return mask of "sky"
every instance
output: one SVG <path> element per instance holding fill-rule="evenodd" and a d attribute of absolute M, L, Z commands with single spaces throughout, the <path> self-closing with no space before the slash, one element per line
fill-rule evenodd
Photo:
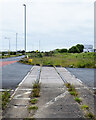
<path fill-rule="evenodd" d="M 81 44 L 86 45 L 84 44 L 90 45 L 90 44 L 94 46 L 94 1 L 96 0 L 0 0 L 0 38 L 1 42 L 0 46 L 0 50 L 8 50 L 9 48 L 9 40 L 10 42 L 10 50 L 16 50 L 16 33 L 18 33 L 17 40 L 17 49 L 19 50 L 23 50 L 24 48 L 24 8 L 23 4 L 26 4 L 27 10 L 27 38 L 27 51 L 35 50 L 46 51 L 53 50 L 59 48 L 65 48 L 69 49 L 70 47 L 75 45 L 77 44 Z"/>

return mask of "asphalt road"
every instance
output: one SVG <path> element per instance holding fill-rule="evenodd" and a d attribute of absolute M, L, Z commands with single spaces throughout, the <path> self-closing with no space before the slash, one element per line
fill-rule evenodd
<path fill-rule="evenodd" d="M 24 54 L 23 56 L 13 57 L 8 58 L 0 59 L 0 61 L 17 61 L 24 57 Z"/>
<path fill-rule="evenodd" d="M 13 62 L 14 63 L 7 64 L 2 66 L 2 88 L 11 89 L 15 89 L 16 87 L 23 79 L 30 70 L 32 67 L 31 65 L 27 65 L 16 62 Z M 14 61 L 17 61 L 21 59 L 21 58 L 25 56 L 18 56 L 20 57 L 16 57 L 4 59 L 3 58 L 2 63 L 5 62 L 5 61 L 9 63 L 10 60 L 10 62 Z"/>
<path fill-rule="evenodd" d="M 86 85 L 89 87 L 94 87 L 95 78 L 94 80 L 95 77 L 95 74 L 94 74 L 96 70 L 96 69 L 82 68 L 67 68 L 67 70 L 68 70 L 78 78 Z"/>

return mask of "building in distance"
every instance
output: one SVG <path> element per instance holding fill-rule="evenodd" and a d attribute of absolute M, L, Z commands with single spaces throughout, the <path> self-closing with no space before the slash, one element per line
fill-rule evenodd
<path fill-rule="evenodd" d="M 83 53 L 84 52 L 94 52 L 93 45 L 84 45 Z"/>

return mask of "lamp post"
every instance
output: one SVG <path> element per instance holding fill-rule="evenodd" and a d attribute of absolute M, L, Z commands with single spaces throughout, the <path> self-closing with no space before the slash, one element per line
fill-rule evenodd
<path fill-rule="evenodd" d="M 26 55 L 26 6 L 27 5 L 23 4 L 24 8 L 24 15 L 25 13 L 24 18 L 24 34 L 25 46 L 25 57 Z"/>
<path fill-rule="evenodd" d="M 5 37 L 5 39 L 9 40 L 9 56 L 10 54 L 10 38 Z"/>
<path fill-rule="evenodd" d="M 16 56 L 17 54 L 17 37 L 18 33 L 16 33 Z"/>

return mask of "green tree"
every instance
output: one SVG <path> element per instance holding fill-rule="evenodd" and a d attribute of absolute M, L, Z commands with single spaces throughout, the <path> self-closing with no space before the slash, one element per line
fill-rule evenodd
<path fill-rule="evenodd" d="M 71 53 L 80 53 L 80 49 L 79 51 L 78 47 L 74 46 L 72 46 L 69 50 L 68 52 Z"/>
<path fill-rule="evenodd" d="M 67 49 L 60 49 L 59 52 L 62 53 L 67 52 Z"/>
<path fill-rule="evenodd" d="M 77 44 L 76 47 L 80 50 L 78 51 L 83 52 L 84 46 L 81 44 Z"/>

